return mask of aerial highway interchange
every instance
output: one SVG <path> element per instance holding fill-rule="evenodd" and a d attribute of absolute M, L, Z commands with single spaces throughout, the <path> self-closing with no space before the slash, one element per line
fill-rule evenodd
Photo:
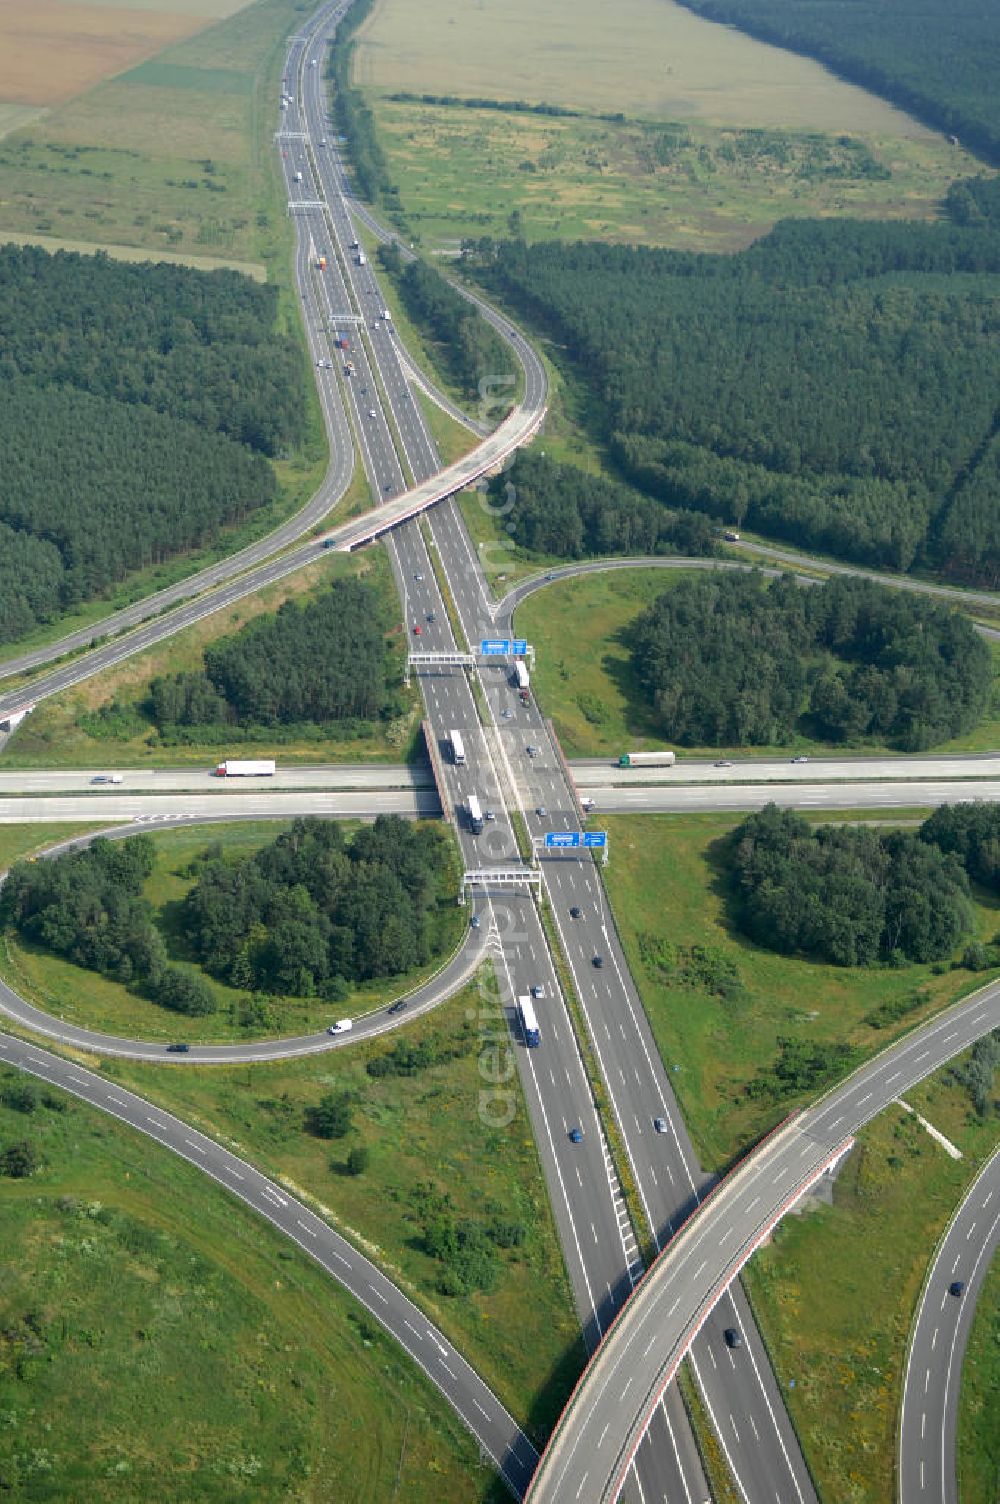
<path fill-rule="evenodd" d="M 443 794 L 452 810 L 480 928 L 395 1021 L 375 1014 L 358 1035 L 398 1026 L 452 992 L 488 956 L 506 1009 L 539 982 L 548 994 L 543 1052 L 518 1051 L 518 1064 L 591 1363 L 530 1486 L 532 1500 L 702 1500 L 709 1486 L 673 1376 L 686 1353 L 740 1495 L 748 1503 L 816 1500 L 812 1483 L 737 1275 L 782 1211 L 849 1148 L 853 1133 L 887 1102 L 1000 1022 L 1000 992 L 986 989 L 914 1032 L 771 1137 L 719 1186 L 700 1168 L 623 954 L 596 866 L 573 856 L 541 861 L 536 870 L 571 973 L 646 1225 L 633 1227 L 518 845 L 512 815 L 518 813 L 532 838 L 581 827 L 577 789 L 592 795 L 600 809 L 747 809 L 773 799 L 803 807 L 917 807 L 960 797 L 1000 798 L 1000 759 L 876 759 L 810 763 L 684 764 L 667 773 L 626 775 L 594 762 L 568 769 L 538 706 L 518 700 L 506 662 L 475 664 L 487 714 L 485 725 L 459 652 L 428 549 L 433 549 L 468 643 L 511 630 L 511 611 L 527 586 L 495 604 L 452 496 L 534 435 L 545 413 L 545 372 L 528 344 L 491 312 L 524 367 L 524 395 L 512 413 L 459 464 L 444 470 L 412 389 L 417 375 L 390 325 L 371 263 L 352 254 L 356 220 L 375 225 L 353 200 L 337 148 L 319 146 L 329 129 L 321 63 L 345 5 L 325 5 L 289 47 L 288 97 L 277 138 L 297 233 L 296 278 L 330 442 L 331 462 L 323 487 L 299 516 L 244 554 L 49 649 L 7 663 L 6 675 L 34 668 L 107 633 L 127 632 L 0 697 L 0 715 L 51 695 L 321 556 L 325 541 L 347 549 L 384 537 L 408 621 L 420 621 L 425 662 L 415 667 L 432 736 L 440 748 L 458 728 L 469 752 L 463 767 L 442 760 Z M 538 1463 L 532 1445 L 464 1361 L 394 1285 L 285 1192 L 170 1115 L 33 1045 L 2 1035 L 1 1056 L 113 1113 L 194 1163 L 268 1217 L 360 1298 L 444 1393 L 521 1497 Z M 181 770 L 127 771 L 128 790 L 93 791 L 87 772 L 0 774 L 0 820 L 87 819 L 138 822 L 302 814 L 438 813 L 438 793 L 425 773 L 396 769 L 284 770 L 265 793 L 205 787 L 205 775 Z M 312 536 L 351 480 L 356 448 L 378 506 L 363 517 Z M 271 1043 L 193 1048 L 183 1063 L 277 1056 Z M 3 988 L 3 1007 L 36 1032 L 54 1033 L 53 1023 Z M 345 381 L 332 340 L 349 323 L 356 371 Z M 477 837 L 464 817 L 474 793 L 496 817 Z M 73 1043 L 143 1055 L 145 1046 L 95 1037 Z M 280 1043 L 288 1054 L 340 1045 L 319 1037 Z M 640 1237 L 661 1254 L 645 1279 Z M 721 1340 L 727 1327 L 743 1334 L 738 1354 Z M 318 250 L 330 258 L 322 278 L 313 265 Z"/>

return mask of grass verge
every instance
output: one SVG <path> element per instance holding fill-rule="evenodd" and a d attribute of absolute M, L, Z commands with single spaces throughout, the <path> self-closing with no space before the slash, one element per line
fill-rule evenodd
<path fill-rule="evenodd" d="M 655 599 L 691 574 L 687 570 L 650 568 L 591 574 L 557 582 L 528 598 L 516 611 L 517 633 L 533 642 L 538 653 L 535 676 L 539 697 L 547 706 L 567 757 L 615 755 L 624 750 L 663 745 L 669 736 L 645 697 L 632 663 L 627 634 L 632 621 Z M 684 748 L 684 755 L 695 757 L 727 755 L 785 756 L 794 750 L 832 755 L 893 754 L 875 742 L 843 745 L 820 742 L 798 733 L 788 743 L 773 746 Z M 972 732 L 933 747 L 934 754 L 982 751 L 1000 747 L 1000 644 L 991 644 L 995 676 L 991 703 L 982 721 Z"/>
<path fill-rule="evenodd" d="M 981 1291 L 962 1371 L 957 1450 L 959 1486 L 963 1504 L 993 1504 L 1000 1495 L 1000 1259 L 994 1258 Z"/>
<path fill-rule="evenodd" d="M 181 1504 L 193 1496 L 210 1501 L 326 1501 L 333 1477 L 339 1500 L 499 1504 L 508 1497 L 451 1409 L 366 1312 L 298 1249 L 191 1167 L 143 1137 L 61 1093 L 48 1090 L 30 1114 L 0 1104 L 0 1140 L 31 1140 L 44 1162 L 29 1180 L 0 1179 L 0 1320 L 5 1334 L 0 1369 L 0 1477 L 13 1498 L 85 1499 L 100 1504 L 131 1498 Z M 30 1079 L 5 1070 L 2 1088 Z"/>
<path fill-rule="evenodd" d="M 857 1146 L 838 1174 L 830 1205 L 809 1201 L 805 1212 L 782 1221 L 771 1245 L 756 1255 L 744 1278 L 821 1497 L 848 1504 L 883 1504 L 893 1497 L 898 1418 L 908 1330 L 929 1261 L 953 1209 L 1000 1133 L 997 1119 L 977 1120 L 965 1092 L 945 1070 L 907 1095 L 907 1101 L 958 1145 L 965 1157 L 955 1162 L 911 1116 L 892 1106 L 862 1132 Z"/>
<path fill-rule="evenodd" d="M 721 1169 L 800 1101 L 813 1098 L 815 1090 L 774 1100 L 747 1095 L 748 1083 L 770 1075 L 783 1038 L 795 1042 L 846 1044 L 861 1058 L 874 1054 L 902 1032 L 988 979 L 987 975 L 917 964 L 903 968 L 840 968 L 756 948 L 729 923 L 725 902 L 728 868 L 725 839 L 741 817 L 732 815 L 612 816 L 603 820 L 610 834 L 611 863 L 603 872 L 622 943 L 701 1161 L 709 1169 Z M 1000 899 L 976 892 L 977 939 L 991 939 L 1000 925 Z M 736 981 L 730 1001 L 712 988 L 723 973 Z M 879 1028 L 894 1008 L 901 1011 L 896 1021 Z"/>
<path fill-rule="evenodd" d="M 399 608 L 385 549 L 376 547 L 355 555 L 326 551 L 312 564 L 264 589 L 208 616 L 174 636 L 43 702 L 10 739 L 4 757 L 11 767 L 102 767 L 110 761 L 125 766 L 203 765 L 207 769 L 233 752 L 233 745 L 211 742 L 164 745 L 147 711 L 150 680 L 158 676 L 202 668 L 204 647 L 217 638 L 234 634 L 243 624 L 293 598 L 303 602 L 338 578 L 361 576 L 376 587 L 395 614 Z M 373 725 L 371 735 L 338 740 L 332 723 L 325 738 L 282 743 L 277 747 L 282 762 L 393 761 L 413 757 L 419 728 L 419 697 L 411 690 L 405 713 L 390 723 Z M 275 740 L 264 730 L 256 742 L 240 742 L 240 757 L 274 756 Z M 401 625 L 397 635 L 400 675 L 405 647 Z"/>
<path fill-rule="evenodd" d="M 205 976 L 218 1004 L 215 1014 L 194 1018 L 175 1013 L 136 993 L 120 983 L 13 936 L 0 936 L 0 966 L 7 981 L 27 1000 L 73 1025 L 145 1040 L 219 1042 L 291 1036 L 323 1030 L 335 1017 L 363 1015 L 411 991 L 444 964 L 464 937 L 466 919 L 456 903 L 443 903 L 434 920 L 437 957 L 410 975 L 388 978 L 356 987 L 347 998 L 335 1004 L 314 998 L 276 996 L 267 999 L 265 1014 L 247 1013 L 247 991 Z M 182 932 L 182 906 L 196 879 L 190 872 L 191 862 L 210 846 L 221 845 L 225 859 L 239 860 L 272 843 L 288 824 L 264 821 L 179 828 L 152 833 L 156 848 L 155 868 L 144 886 L 144 895 L 153 907 L 154 920 L 164 937 L 170 962 L 204 976 Z"/>
<path fill-rule="evenodd" d="M 317 1059 L 252 1064 L 201 1071 L 144 1067 L 134 1061 L 105 1063 L 107 1072 L 228 1143 L 316 1205 L 406 1287 L 443 1328 L 537 1439 L 547 1434 L 583 1364 L 582 1344 L 530 1125 L 519 1087 L 511 1083 L 515 1115 L 507 1127 L 497 1127 L 482 1109 L 482 1061 L 507 1045 L 509 1033 L 492 988 L 471 986 L 388 1041 L 361 1043 Z M 306 1110 L 329 1093 L 349 1099 L 350 1128 L 345 1136 L 329 1142 L 304 1130 Z M 457 1289 L 454 1276 L 471 1270 L 456 1245 L 503 1223 L 505 1240 L 487 1248 L 484 1288 Z M 368 1162 L 361 1173 L 349 1173 L 348 1155 L 364 1149 Z M 366 1068 L 390 1055 L 390 1070 L 376 1076 Z"/>

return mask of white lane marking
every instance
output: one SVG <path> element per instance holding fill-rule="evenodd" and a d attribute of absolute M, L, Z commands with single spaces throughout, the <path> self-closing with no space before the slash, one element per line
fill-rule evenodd
<path fill-rule="evenodd" d="M 297 1225 L 311 1237 L 316 1238 L 318 1235 L 315 1229 L 311 1227 L 300 1219 L 297 1219 Z"/>
<path fill-rule="evenodd" d="M 207 1154 L 206 1149 L 189 1138 L 185 1138 L 183 1141 L 197 1153 L 203 1156 Z"/>
<path fill-rule="evenodd" d="M 389 1304 L 387 1297 L 374 1285 L 369 1282 L 369 1288 L 376 1297 L 385 1304 Z"/>

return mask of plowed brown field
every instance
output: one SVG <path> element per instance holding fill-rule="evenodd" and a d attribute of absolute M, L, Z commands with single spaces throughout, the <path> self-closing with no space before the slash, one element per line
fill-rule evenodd
<path fill-rule="evenodd" d="M 127 4 L 115 3 L 91 4 L 81 0 L 0 0 L 0 102 L 33 106 L 55 105 L 155 54 L 171 42 L 179 40 L 242 8 L 250 0 L 162 0 L 154 5 L 137 0 Z"/>

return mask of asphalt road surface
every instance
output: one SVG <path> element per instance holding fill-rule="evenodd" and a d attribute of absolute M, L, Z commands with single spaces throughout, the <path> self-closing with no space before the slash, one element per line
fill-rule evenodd
<path fill-rule="evenodd" d="M 669 789 L 691 784 L 744 786 L 755 783 L 802 784 L 922 780 L 1000 780 L 1000 752 L 963 755 L 813 757 L 800 764 L 788 758 L 737 757 L 720 766 L 719 760 L 682 757 L 672 766 L 620 768 L 615 760 L 600 758 L 577 759 L 568 764 L 574 785 L 585 793 L 614 791 L 623 794 L 652 785 Z M 195 791 L 229 796 L 309 789 L 336 790 L 379 790 L 424 789 L 434 785 L 429 764 L 369 764 L 279 765 L 274 776 L 262 778 L 218 778 L 210 766 L 121 768 L 112 763 L 105 769 L 0 769 L 0 798 L 19 794 L 86 793 L 102 799 L 119 794 Z M 113 774 L 122 781 L 113 785 L 106 780 Z"/>
<path fill-rule="evenodd" d="M 955 1213 L 931 1263 L 913 1323 L 905 1373 L 899 1434 L 897 1475 L 899 1504 L 959 1504 L 956 1458 L 956 1445 L 962 1364 L 982 1286 L 1000 1240 L 1000 1148 L 981 1171 Z M 956 1280 L 963 1289 L 951 1293 Z"/>
<path fill-rule="evenodd" d="M 497 1466 L 517 1497 L 521 1497 L 537 1459 L 534 1447 L 496 1397 L 442 1333 L 373 1263 L 285 1188 L 206 1135 L 118 1084 L 10 1035 L 0 1034 L 0 1059 L 76 1097 L 143 1134 L 210 1177 L 288 1237 L 350 1293 L 403 1348 L 448 1401 Z"/>
<path fill-rule="evenodd" d="M 869 1062 L 807 1112 L 798 1115 L 756 1149 L 695 1212 L 658 1261 L 590 1365 L 548 1446 L 529 1493 L 532 1504 L 588 1499 L 593 1504 L 610 1504 L 617 1496 L 658 1395 L 714 1305 L 761 1241 L 804 1190 L 851 1145 L 853 1134 L 894 1099 L 1000 1024 L 1000 984 L 992 984 L 945 1011 Z M 732 1357 L 738 1367 L 742 1353 Z"/>

